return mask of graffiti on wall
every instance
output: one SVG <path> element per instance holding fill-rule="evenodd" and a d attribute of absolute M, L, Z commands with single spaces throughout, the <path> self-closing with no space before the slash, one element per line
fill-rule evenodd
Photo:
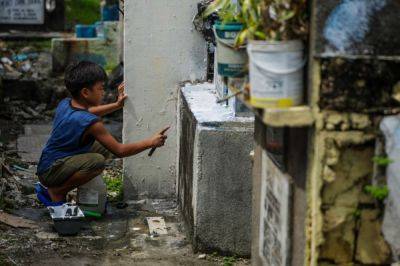
<path fill-rule="evenodd" d="M 374 14 L 384 8 L 387 4 L 387 0 L 342 0 L 330 14 L 325 24 L 323 31 L 323 35 L 330 46 L 341 52 L 343 52 L 352 47 L 352 45 L 360 43 L 364 40 L 370 29 L 370 22 Z"/>
<path fill-rule="evenodd" d="M 259 255 L 265 265 L 274 266 L 282 266 L 289 265 L 290 261 L 290 226 L 290 209 L 291 187 L 289 177 L 280 170 L 268 157 L 267 153 L 264 150 L 262 161 L 262 181 L 261 198 L 260 221 Z"/>

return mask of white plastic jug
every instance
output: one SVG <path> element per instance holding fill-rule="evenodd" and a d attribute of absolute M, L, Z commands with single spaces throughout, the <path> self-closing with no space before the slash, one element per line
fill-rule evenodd
<path fill-rule="evenodd" d="M 106 185 L 103 180 L 102 175 L 99 175 L 87 183 L 79 187 L 77 193 L 77 203 L 80 208 L 84 211 L 89 211 L 96 212 L 101 214 L 105 213 L 106 208 L 107 196 L 107 190 Z"/>

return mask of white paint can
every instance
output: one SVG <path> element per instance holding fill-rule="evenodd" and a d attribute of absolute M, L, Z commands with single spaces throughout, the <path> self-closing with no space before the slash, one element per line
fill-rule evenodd
<path fill-rule="evenodd" d="M 302 42 L 298 40 L 293 41 L 277 42 L 253 41 L 247 45 L 247 50 L 250 61 L 249 65 L 251 92 L 251 96 L 250 101 L 253 106 L 260 108 L 272 108 L 274 107 L 281 108 L 293 106 L 301 104 L 303 99 L 303 68 L 305 64 L 304 53 L 304 46 Z"/>
<path fill-rule="evenodd" d="M 235 48 L 235 39 L 242 29 L 243 25 L 239 23 L 225 23 L 217 22 L 213 27 L 214 32 L 217 44 L 217 51 L 216 55 L 217 65 L 217 70 L 218 74 L 224 77 L 241 77 L 245 76 L 246 72 L 246 65 L 248 58 L 244 47 Z"/>

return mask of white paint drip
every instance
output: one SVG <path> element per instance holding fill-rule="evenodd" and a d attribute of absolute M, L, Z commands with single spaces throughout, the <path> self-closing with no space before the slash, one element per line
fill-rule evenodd
<path fill-rule="evenodd" d="M 387 5 L 387 0 L 343 0 L 333 11 L 327 19 L 323 33 L 325 38 L 333 47 L 342 52 L 351 47 L 354 43 L 358 43 L 362 42 L 369 31 L 371 17 Z"/>

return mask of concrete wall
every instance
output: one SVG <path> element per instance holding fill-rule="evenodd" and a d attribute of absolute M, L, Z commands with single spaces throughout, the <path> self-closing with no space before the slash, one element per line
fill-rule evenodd
<path fill-rule="evenodd" d="M 236 254 L 244 256 L 250 255 L 251 231 L 251 175 L 252 167 L 250 152 L 253 148 L 253 118 L 237 118 L 228 106 L 216 104 L 215 90 L 213 85 L 205 85 L 187 86 L 182 89 L 182 95 L 179 103 L 181 119 L 179 137 L 180 142 L 179 159 L 178 199 L 183 215 L 190 230 L 189 231 L 195 250 L 204 251 L 219 251 L 225 254 Z"/>
<path fill-rule="evenodd" d="M 398 105 L 394 99 L 399 67 L 399 2 L 395 0 L 348 1 L 329 0 L 325 1 L 314 1 L 311 30 L 310 91 L 316 124 L 312 134 L 312 142 L 309 148 L 310 159 L 307 194 L 309 205 L 309 216 L 307 232 L 306 265 L 319 265 L 332 264 L 389 265 L 392 261 L 391 251 L 382 234 L 383 202 L 366 190 L 367 186 L 373 185 L 375 189 L 385 184 L 386 175 L 379 177 L 378 168 L 373 162 L 374 155 L 382 155 L 376 142 L 379 138 L 377 121 L 386 113 L 390 113 L 392 108 Z"/>
<path fill-rule="evenodd" d="M 206 76 L 206 47 L 203 38 L 193 29 L 192 20 L 197 10 L 197 0 L 165 0 L 161 1 L 134 0 L 125 2 L 125 29 L 124 52 L 126 91 L 129 96 L 124 109 L 124 123 L 123 138 L 125 143 L 139 140 L 149 136 L 166 125 L 172 126 L 168 134 L 169 138 L 166 146 L 156 151 L 152 158 L 147 157 L 147 152 L 124 160 L 125 182 L 125 197 L 132 198 L 139 196 L 162 197 L 172 197 L 175 191 L 177 142 L 176 137 L 176 108 L 178 85 L 180 81 L 202 79 Z"/>

